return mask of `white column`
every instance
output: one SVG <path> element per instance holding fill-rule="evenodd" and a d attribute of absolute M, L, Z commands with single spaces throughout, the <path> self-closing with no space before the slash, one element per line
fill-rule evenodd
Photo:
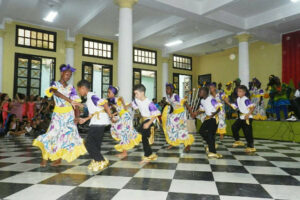
<path fill-rule="evenodd" d="M 72 41 L 65 41 L 65 45 L 66 49 L 65 49 L 66 51 L 65 64 L 68 64 L 75 68 L 74 63 L 74 47 L 75 43 Z M 74 84 L 74 74 L 73 74 L 69 82 L 70 84 Z"/>
<path fill-rule="evenodd" d="M 250 35 L 246 33 L 242 33 L 244 34 L 237 35 L 236 38 L 238 39 L 239 43 L 239 69 L 238 67 L 239 73 L 239 77 L 241 80 L 241 84 L 247 86 L 248 88 L 249 79 L 250 75 L 249 66 L 249 51 L 248 42 Z"/>
<path fill-rule="evenodd" d="M 4 30 L 1 30 L 0 28 L 0 92 L 4 92 L 2 87 L 3 75 L 3 56 L 4 40 L 3 42 L 4 34 Z"/>
<path fill-rule="evenodd" d="M 126 103 L 131 102 L 132 98 L 132 85 L 133 79 L 132 81 L 133 76 L 132 57 L 133 42 L 132 27 L 132 6 L 139 0 L 115 0 L 115 2 L 119 7 L 119 30 L 118 63 L 118 85 L 120 90 L 119 95 L 123 97 Z"/>
<path fill-rule="evenodd" d="M 168 63 L 169 59 L 166 57 L 163 58 L 162 67 L 162 97 L 166 97 L 166 91 L 165 93 L 166 89 L 166 83 L 168 83 Z"/>

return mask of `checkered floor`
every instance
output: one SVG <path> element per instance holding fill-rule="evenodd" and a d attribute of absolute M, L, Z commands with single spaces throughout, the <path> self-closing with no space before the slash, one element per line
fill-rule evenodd
<path fill-rule="evenodd" d="M 224 138 L 219 144 L 218 152 L 224 155 L 224 158 L 219 160 L 206 158 L 201 137 L 196 135 L 196 141 L 190 153 L 183 153 L 183 148 L 175 148 L 168 150 L 163 135 L 158 134 L 155 143 L 152 147 L 159 157 L 157 161 L 144 165 L 138 165 L 143 153 L 141 146 L 129 152 L 129 156 L 121 160 L 114 156 L 117 152 L 112 148 L 115 143 L 107 132 L 103 145 L 103 153 L 111 162 L 110 167 L 99 173 L 93 173 L 87 170 L 89 159 L 88 155 L 83 156 L 72 163 L 64 163 L 58 167 L 39 168 L 41 154 L 37 148 L 31 146 L 31 138 L 0 139 L 0 199 L 20 199 L 25 200 L 44 199 L 97 199 L 104 200 L 108 199 L 119 200 L 170 200 L 185 199 L 192 200 L 207 199 L 211 200 L 218 199 L 225 200 L 284 199 L 300 199 L 300 144 L 287 142 L 281 142 L 266 140 L 256 140 L 255 144 L 258 152 L 251 155 L 244 153 L 243 148 L 231 148 L 233 140 L 229 137 Z"/>

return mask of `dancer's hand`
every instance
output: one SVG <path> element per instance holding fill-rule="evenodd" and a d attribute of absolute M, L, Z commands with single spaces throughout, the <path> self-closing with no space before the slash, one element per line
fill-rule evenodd
<path fill-rule="evenodd" d="M 71 104 L 73 107 L 74 108 L 77 106 L 81 108 L 84 106 L 82 104 L 75 101 L 72 101 Z"/>
<path fill-rule="evenodd" d="M 84 124 L 86 121 L 87 120 L 83 118 L 79 118 L 79 124 Z"/>
<path fill-rule="evenodd" d="M 245 115 L 245 120 L 248 120 L 249 118 L 249 114 Z"/>
<path fill-rule="evenodd" d="M 74 121 L 75 124 L 78 124 L 79 122 L 79 118 L 75 118 Z"/>
<path fill-rule="evenodd" d="M 146 123 L 143 125 L 143 129 L 148 129 L 150 125 L 149 123 Z"/>

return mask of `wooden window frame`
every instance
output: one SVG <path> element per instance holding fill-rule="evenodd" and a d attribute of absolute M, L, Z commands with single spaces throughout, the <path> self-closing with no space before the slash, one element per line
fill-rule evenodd
<path fill-rule="evenodd" d="M 174 64 L 172 64 L 174 69 L 184 70 L 191 71 L 192 71 L 192 62 L 192 57 L 179 55 L 177 54 L 173 54 L 172 59 L 172 63 Z M 188 59 L 190 60 L 190 66 L 191 68 L 189 69 L 182 68 L 176 67 L 175 68 L 175 64 L 174 57 L 178 57 Z M 178 63 L 186 64 L 188 63 L 179 62 L 175 62 Z"/>
<path fill-rule="evenodd" d="M 139 48 L 135 47 L 133 49 L 133 63 L 141 64 L 146 65 L 157 66 L 157 51 L 147 49 L 143 48 Z M 143 62 L 135 61 L 134 57 L 139 55 L 135 55 L 135 50 L 139 50 L 150 53 L 154 53 L 155 57 L 155 59 L 154 57 L 155 62 L 154 64 Z M 149 58 L 149 57 L 144 56 L 140 56 L 140 57 Z"/>
<path fill-rule="evenodd" d="M 82 56 L 84 56 L 103 59 L 113 60 L 113 55 L 114 57 L 113 52 L 114 48 L 113 47 L 113 43 L 105 41 L 93 39 L 88 38 L 84 37 L 82 39 Z M 94 55 L 87 54 L 86 55 L 84 51 L 85 47 L 84 45 L 85 41 L 91 42 L 95 42 L 99 44 L 99 43 L 109 45 L 111 46 L 111 50 L 109 52 L 111 53 L 111 57 L 98 56 Z M 96 48 L 91 48 L 87 47 L 90 49 L 96 50 L 94 49 Z M 108 52 L 107 50 L 103 50 L 102 48 L 102 52 L 104 51 Z"/>
<path fill-rule="evenodd" d="M 35 49 L 41 50 L 48 51 L 56 52 L 57 38 L 57 33 L 52 31 L 49 31 L 41 29 L 34 28 L 26 26 L 16 25 L 15 43 L 15 46 L 20 47 Z M 53 43 L 54 43 L 53 49 L 40 47 L 35 47 L 30 45 L 30 46 L 25 45 L 25 41 L 24 44 L 24 45 L 18 43 L 19 33 L 19 29 L 29 30 L 30 31 L 34 31 L 38 33 L 39 32 L 44 34 L 44 33 L 53 35 L 54 37 Z M 42 42 L 46 41 L 48 42 L 48 46 L 49 48 L 49 43 L 50 41 L 48 36 L 48 40 L 46 40 L 42 39 Z M 30 41 L 31 43 L 31 39 L 35 39 L 30 36 Z M 26 38 L 24 32 L 24 39 Z M 37 37 L 36 40 L 38 40 Z"/>

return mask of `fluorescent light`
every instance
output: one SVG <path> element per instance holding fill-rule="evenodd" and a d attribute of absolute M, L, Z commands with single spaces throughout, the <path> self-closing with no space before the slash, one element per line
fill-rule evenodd
<path fill-rule="evenodd" d="M 295 3 L 299 1 L 300 0 L 289 0 L 294 3 Z"/>
<path fill-rule="evenodd" d="M 49 22 L 53 22 L 58 13 L 59 12 L 54 11 L 50 11 L 47 16 L 43 18 L 43 20 Z"/>
<path fill-rule="evenodd" d="M 167 47 L 178 45 L 183 43 L 183 41 L 181 40 L 175 40 L 177 41 L 170 42 L 165 44 L 166 48 Z"/>

